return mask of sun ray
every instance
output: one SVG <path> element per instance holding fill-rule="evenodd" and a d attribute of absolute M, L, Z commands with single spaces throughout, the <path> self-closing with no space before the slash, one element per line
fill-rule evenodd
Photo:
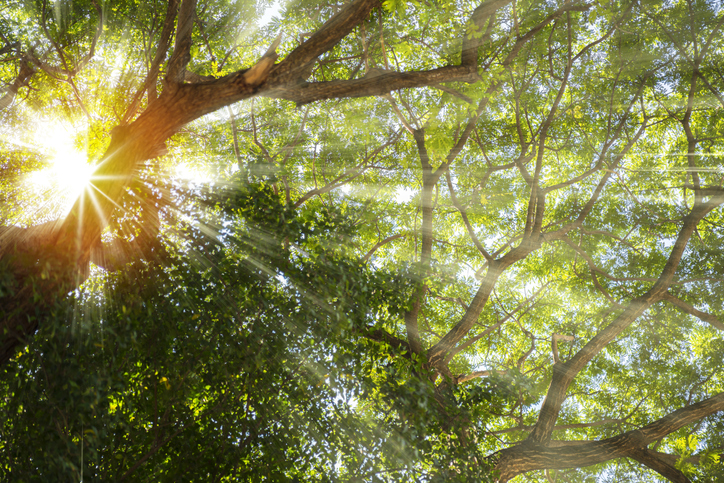
<path fill-rule="evenodd" d="M 88 163 L 87 155 L 76 148 L 73 141 L 77 134 L 73 127 L 56 122 L 40 122 L 35 134 L 34 145 L 46 158 L 49 162 L 45 168 L 30 174 L 27 178 L 30 190 L 42 201 L 43 206 L 55 211 L 59 211 L 63 215 L 68 213 L 76 200 L 83 192 L 88 185 L 95 167 Z"/>

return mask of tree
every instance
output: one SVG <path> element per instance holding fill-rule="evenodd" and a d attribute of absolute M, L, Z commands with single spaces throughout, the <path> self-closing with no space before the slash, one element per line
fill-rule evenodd
<path fill-rule="evenodd" d="M 76 449 L 93 448 L 94 477 L 185 474 L 184 457 L 211 442 L 215 430 L 226 434 L 195 478 L 244 479 L 263 466 L 269 479 L 480 479 L 550 481 L 635 480 L 720 481 L 724 397 L 722 389 L 721 205 L 724 199 L 719 161 L 724 83 L 719 66 L 724 15 L 714 2 L 554 2 L 487 0 L 481 3 L 358 0 L 339 4 L 295 3 L 263 29 L 250 28 L 264 4 L 183 1 L 138 3 L 14 2 L 1 17 L 5 131 L 33 130 L 33 112 L 49 112 L 86 127 L 75 142 L 99 162 L 90 185 L 61 220 L 29 210 L 18 179 L 44 162 L 21 138 L 3 146 L 2 351 L 7 435 L 34 434 L 36 443 L 43 431 L 26 432 L 31 401 L 55 401 L 55 424 L 66 439 L 43 447 L 76 447 L 65 456 L 6 465 L 37 472 L 47 460 L 79 477 Z M 81 317 L 111 328 L 118 350 L 109 361 L 68 322 Z M 169 167 L 182 162 L 214 174 L 208 187 L 179 182 Z M 83 380 L 82 398 L 57 401 L 98 360 L 114 369 Z M 86 414 L 74 422 L 59 420 L 79 408 Z M 45 377 L 50 361 L 68 370 Z M 94 424 L 92 445 L 83 437 L 85 424 Z M 236 414 L 232 400 L 256 409 Z M 292 452 L 287 461 L 276 456 L 280 447 Z"/>

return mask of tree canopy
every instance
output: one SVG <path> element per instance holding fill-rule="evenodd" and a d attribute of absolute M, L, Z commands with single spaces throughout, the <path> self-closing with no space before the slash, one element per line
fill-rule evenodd
<path fill-rule="evenodd" d="M 709 0 L 482 0 L 386 0 L 255 2 L 240 0 L 7 0 L 0 12 L 0 197 L 0 473 L 6 481 L 674 481 L 724 481 L 724 253 L 724 171 L 720 162 L 724 148 L 724 10 Z"/>

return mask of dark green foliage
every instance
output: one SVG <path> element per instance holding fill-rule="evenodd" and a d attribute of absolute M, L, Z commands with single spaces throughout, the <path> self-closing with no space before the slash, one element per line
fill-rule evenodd
<path fill-rule="evenodd" d="M 398 317 L 410 286 L 397 275 L 370 271 L 346 255 L 345 236 L 351 230 L 342 212 L 296 212 L 284 206 L 264 182 L 224 190 L 223 217 L 233 224 L 216 240 L 188 226 L 184 250 L 157 243 L 153 262 L 136 262 L 115 274 L 97 275 L 42 323 L 33 342 L 4 368 L 1 381 L 3 394 L 0 456 L 4 478 L 13 481 L 78 481 L 82 467 L 84 481 L 107 481 L 127 475 L 129 481 L 331 481 L 360 472 L 374 472 L 382 460 L 391 465 L 416 466 L 421 457 L 434 458 L 435 437 L 443 431 L 442 414 L 428 410 L 436 405 L 431 384 L 395 386 L 395 370 L 409 370 L 409 363 L 386 365 L 379 373 L 383 382 L 373 381 L 369 370 L 386 353 L 360 343 L 362 333 Z M 400 422 L 384 428 L 354 412 L 350 407 L 372 392 L 392 401 Z M 457 451 L 444 460 L 433 459 L 433 468 L 456 459 Z M 213 206 L 214 195 L 208 193 L 203 205 Z"/>

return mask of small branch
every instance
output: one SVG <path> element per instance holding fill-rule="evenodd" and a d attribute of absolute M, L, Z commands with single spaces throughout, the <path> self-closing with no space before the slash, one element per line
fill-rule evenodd
<path fill-rule="evenodd" d="M 370 340 L 387 343 L 394 348 L 401 351 L 405 351 L 409 353 L 411 349 L 407 341 L 401 339 L 389 333 L 383 329 L 376 329 L 368 332 L 363 335 Z"/>
<path fill-rule="evenodd" d="M 414 128 L 410 124 L 403 114 L 400 110 L 391 94 L 387 93 L 383 97 L 388 100 L 392 108 L 394 113 L 396 114 L 398 118 L 405 128 L 409 133 L 414 135 Z"/>
<path fill-rule="evenodd" d="M 352 181 L 364 173 L 369 167 L 363 163 L 363 164 L 358 165 L 353 168 L 346 171 L 331 182 L 321 188 L 316 188 L 309 191 L 299 198 L 294 204 L 295 207 L 299 207 L 307 201 L 315 196 L 321 195 L 329 192 Z"/>
<path fill-rule="evenodd" d="M 475 371 L 471 373 L 466 375 L 461 375 L 456 378 L 455 382 L 459 384 L 481 377 L 489 377 L 492 373 L 492 371 Z M 502 372 L 497 372 L 500 373 Z"/>
<path fill-rule="evenodd" d="M 488 262 L 492 262 L 493 258 L 492 257 L 479 240 L 474 231 L 468 218 L 466 210 L 459 202 L 456 195 L 449 171 L 446 174 L 447 185 L 450 192 L 453 205 L 460 213 L 469 235 L 478 250 Z"/>
<path fill-rule="evenodd" d="M 383 246 L 395 240 L 407 236 L 404 234 L 395 234 L 384 239 L 376 243 L 368 252 L 364 257 L 362 261 L 366 263 L 369 259 L 375 252 L 377 250 Z"/>
<path fill-rule="evenodd" d="M 235 158 L 238 168 L 241 169 L 242 167 L 239 147 L 238 138 L 238 131 L 236 123 L 236 119 L 233 110 L 231 106 L 227 106 L 227 110 L 229 114 L 232 131 L 233 143 Z"/>
<path fill-rule="evenodd" d="M 447 87 L 443 85 L 432 86 L 437 89 L 447 93 L 464 101 L 470 104 L 474 104 L 474 100 L 466 95 L 459 92 L 454 89 Z"/>

